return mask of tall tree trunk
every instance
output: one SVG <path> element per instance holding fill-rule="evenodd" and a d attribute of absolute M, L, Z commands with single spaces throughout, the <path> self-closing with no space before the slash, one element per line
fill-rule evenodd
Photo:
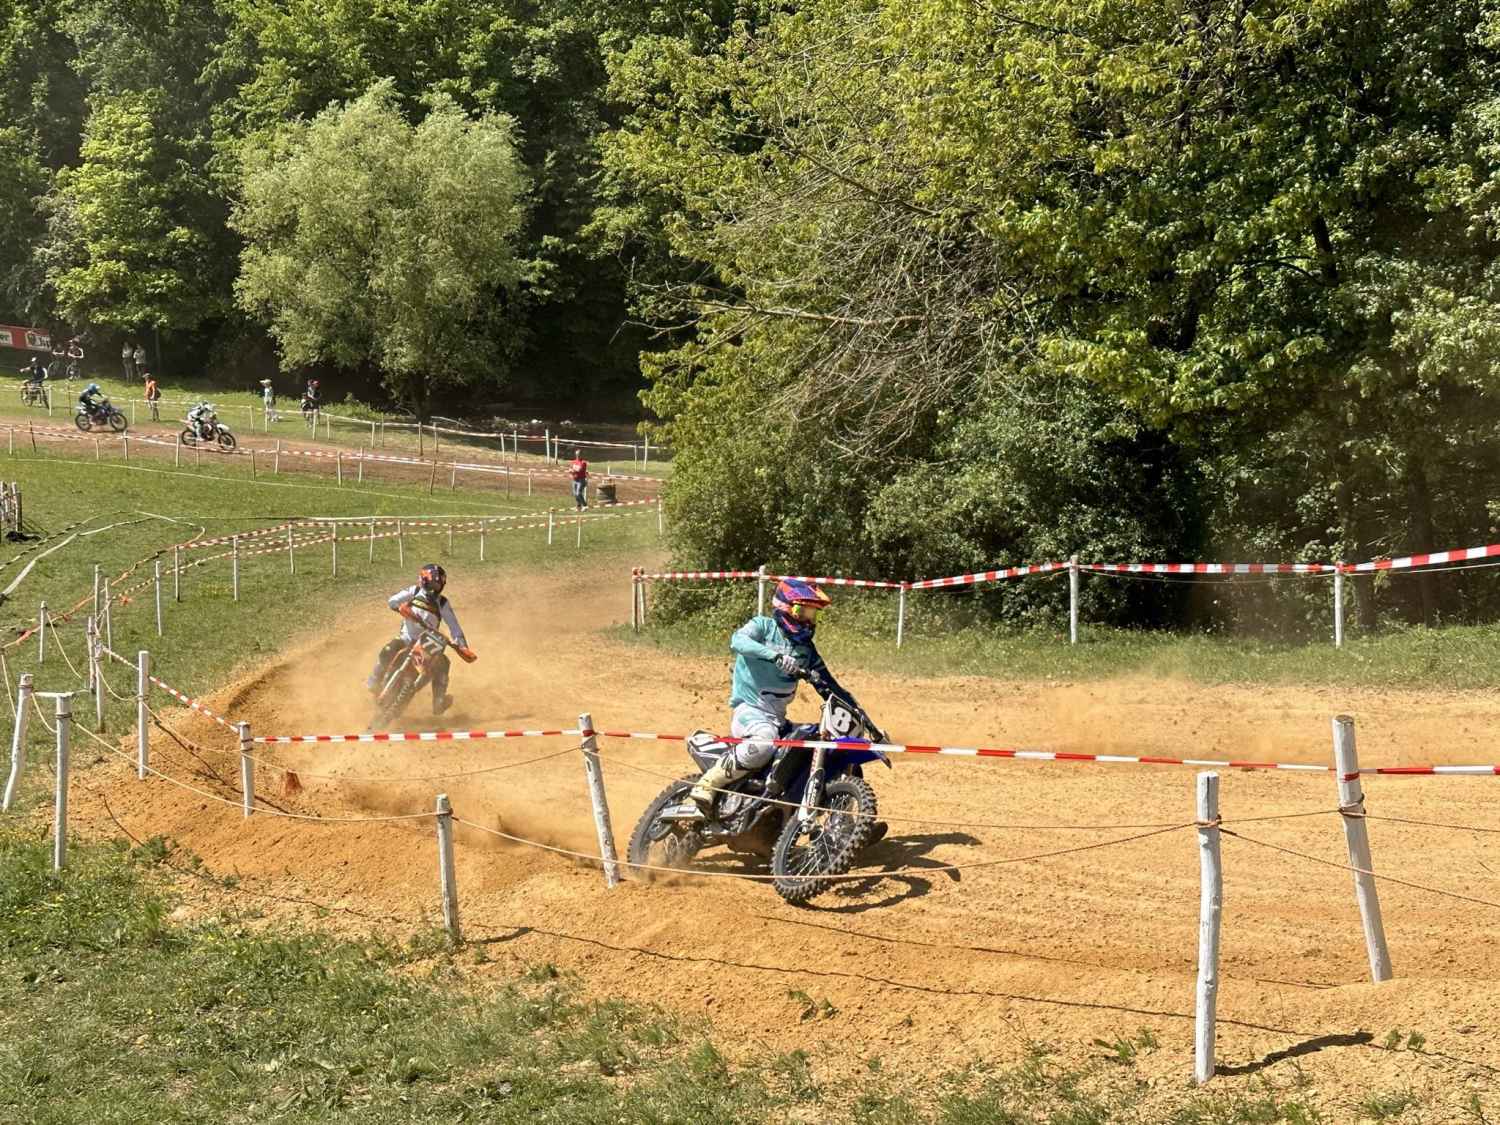
<path fill-rule="evenodd" d="M 1409 537 L 1408 550 L 1413 554 L 1429 552 L 1435 548 L 1435 532 L 1432 515 L 1431 493 L 1423 458 L 1414 454 L 1408 458 L 1404 479 L 1409 515 Z M 1416 583 L 1417 603 L 1420 621 L 1424 624 L 1435 625 L 1438 615 L 1438 594 L 1435 574 L 1421 570 L 1415 571 L 1411 580 Z"/>

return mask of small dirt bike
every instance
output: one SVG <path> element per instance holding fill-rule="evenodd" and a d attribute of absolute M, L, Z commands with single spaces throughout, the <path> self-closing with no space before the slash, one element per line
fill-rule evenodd
<path fill-rule="evenodd" d="M 74 421 L 80 431 L 89 432 L 96 426 L 106 428 L 113 432 L 118 433 L 125 431 L 128 424 L 125 416 L 106 399 L 101 399 L 90 411 L 80 404 L 75 410 Z"/>
<path fill-rule="evenodd" d="M 468 663 L 474 662 L 478 656 L 466 648 L 461 648 L 437 631 L 423 628 L 416 641 L 406 646 L 389 664 L 376 700 L 376 710 L 370 724 L 370 730 L 378 730 L 398 718 L 412 699 L 431 682 L 440 662 L 447 662 L 446 649 L 451 647 Z"/>
<path fill-rule="evenodd" d="M 47 392 L 43 383 L 30 381 L 23 381 L 20 386 L 20 398 L 23 405 L 32 406 L 45 406 L 47 402 Z"/>
<path fill-rule="evenodd" d="M 863 765 L 878 760 L 890 767 L 889 757 L 869 745 L 887 738 L 854 701 L 832 692 L 825 700 L 820 723 L 787 726 L 783 739 L 851 743 L 850 747 L 777 747 L 771 763 L 718 793 L 708 816 L 688 795 L 698 775 L 672 783 L 646 808 L 631 837 L 628 855 L 632 863 L 686 868 L 701 850 L 721 843 L 734 852 L 769 857 L 775 890 L 789 903 L 803 904 L 831 887 L 834 881 L 822 877 L 847 873 L 860 851 L 884 834 L 884 825 L 877 826 L 877 795 L 863 776 Z M 687 751 L 701 771 L 709 768 L 731 748 L 729 742 L 701 729 L 688 738 Z"/>
<path fill-rule="evenodd" d="M 236 448 L 236 439 L 227 426 L 216 418 L 205 419 L 201 425 L 202 434 L 190 424 L 181 431 L 179 439 L 182 444 L 190 447 L 195 446 L 201 441 L 207 444 L 216 443 L 225 450 Z"/>

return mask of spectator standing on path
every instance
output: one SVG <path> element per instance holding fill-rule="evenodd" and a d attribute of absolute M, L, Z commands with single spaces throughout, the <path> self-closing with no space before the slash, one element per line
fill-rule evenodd
<path fill-rule="evenodd" d="M 121 357 L 126 382 L 133 380 L 136 374 L 135 357 L 135 345 L 127 338 L 122 346 Z"/>
<path fill-rule="evenodd" d="M 587 510 L 587 502 L 588 462 L 582 458 L 579 450 L 575 449 L 569 469 L 570 476 L 572 480 L 572 490 L 577 511 Z"/>
<path fill-rule="evenodd" d="M 133 352 L 133 357 L 135 370 L 143 375 L 146 370 L 147 362 L 147 356 L 144 347 L 137 342 Z"/>
<path fill-rule="evenodd" d="M 145 399 L 149 405 L 151 421 L 160 421 L 159 414 L 159 405 L 161 394 L 159 386 L 154 376 L 147 371 L 143 370 L 142 375 L 145 381 Z"/>
<path fill-rule="evenodd" d="M 260 381 L 262 392 L 264 408 L 264 417 L 267 425 L 274 422 L 279 422 L 279 416 L 275 407 L 275 397 L 272 379 L 268 378 Z"/>

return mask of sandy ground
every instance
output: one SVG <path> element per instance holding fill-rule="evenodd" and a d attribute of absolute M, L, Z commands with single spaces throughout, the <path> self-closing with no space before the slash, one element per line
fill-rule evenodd
<path fill-rule="evenodd" d="M 646 1001 L 709 1023 L 732 1054 L 807 1048 L 822 1075 L 861 1072 L 871 1056 L 910 1080 L 979 1062 L 1005 1065 L 1042 1042 L 1074 1061 L 1100 1058 L 1102 1041 L 1150 1029 L 1160 1045 L 1135 1064 L 1164 1110 L 1190 1088 L 1199 867 L 1193 829 L 1043 858 L 1023 857 L 1098 844 L 1193 819 L 1192 769 L 900 758 L 874 778 L 892 835 L 865 857 L 872 876 L 799 909 L 784 905 L 767 885 L 722 877 L 605 887 L 596 868 L 460 827 L 457 848 L 463 924 L 496 979 L 543 960 L 576 972 L 590 994 Z M 1500 1098 L 1500 909 L 1385 882 L 1379 889 L 1397 979 L 1372 986 L 1350 874 L 1226 836 L 1218 1088 L 1303 1084 L 1340 1121 L 1369 1093 L 1403 1088 L 1429 1094 L 1458 1120 L 1469 1092 Z M 1490 695 L 1206 686 L 1153 680 L 1050 684 L 844 676 L 896 741 L 1327 762 L 1333 713 L 1355 715 L 1363 764 L 1495 761 L 1500 701 Z M 679 732 L 723 723 L 728 661 L 669 657 L 600 634 L 627 613 L 625 584 L 575 569 L 517 576 L 489 590 L 452 590 L 481 662 L 455 670 L 456 727 L 570 727 L 587 710 L 600 728 Z M 102 830 L 171 836 L 266 898 L 239 897 L 272 914 L 403 935 L 440 917 L 431 822 L 319 823 L 255 815 L 157 781 L 145 784 L 108 758 L 80 784 L 79 815 Z M 268 757 L 299 770 L 304 792 L 283 797 L 269 769 L 260 782 L 281 809 L 336 818 L 426 811 L 444 790 L 462 819 L 560 846 L 596 851 L 580 760 L 563 739 L 264 747 Z M 1377 869 L 1412 881 L 1500 904 L 1499 778 L 1375 777 L 1365 783 L 1371 813 L 1435 823 L 1369 822 Z M 375 609 L 215 696 L 212 703 L 265 734 L 360 730 L 369 717 L 357 683 L 391 621 Z M 1338 863 L 1346 858 L 1330 776 L 1228 770 L 1220 794 L 1226 828 Z M 602 742 L 617 848 L 665 778 L 688 772 L 686 754 L 676 743 Z M 175 727 L 209 749 L 194 755 L 159 737 L 154 752 L 162 769 L 233 800 L 238 775 L 227 731 L 179 713 Z M 1389 1032 L 1425 1036 L 1420 1049 L 1384 1050 Z M 809 1020 L 797 992 L 832 1006 Z M 714 871 L 756 870 L 724 859 Z M 958 873 L 921 869 L 975 863 Z"/>

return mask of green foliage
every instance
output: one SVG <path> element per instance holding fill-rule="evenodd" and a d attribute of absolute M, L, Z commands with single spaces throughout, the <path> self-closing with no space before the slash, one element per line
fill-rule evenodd
<path fill-rule="evenodd" d="M 386 82 L 342 108 L 326 110 L 308 124 L 289 126 L 273 145 L 247 151 L 241 201 L 234 222 L 246 241 L 236 295 L 245 309 L 266 315 L 289 367 L 326 359 L 348 367 L 370 364 L 382 371 L 390 393 L 426 418 L 433 388 L 477 378 L 495 362 L 495 334 L 484 325 L 497 294 L 515 286 L 520 275 L 513 242 L 521 221 L 525 177 L 513 144 L 514 123 L 496 114 L 473 120 L 441 95 L 419 125 L 407 125 Z"/>

